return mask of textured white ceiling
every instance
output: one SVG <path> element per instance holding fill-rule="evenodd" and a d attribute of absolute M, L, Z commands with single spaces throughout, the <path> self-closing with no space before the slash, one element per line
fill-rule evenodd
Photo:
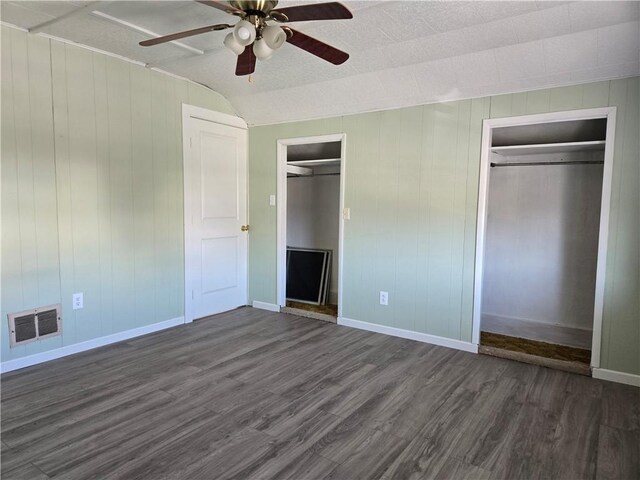
<path fill-rule="evenodd" d="M 264 124 L 340 115 L 462 98 L 614 78 L 640 74 L 640 49 L 639 2 L 476 1 L 472 2 L 429 1 L 344 1 L 354 14 L 352 20 L 295 23 L 295 28 L 350 53 L 350 59 L 341 66 L 331 65 L 287 43 L 267 62 L 258 62 L 256 71 L 250 78 L 234 76 L 236 57 L 221 45 L 226 32 L 213 32 L 180 41 L 205 53 L 200 55 L 170 43 L 145 49 L 137 44 L 149 36 L 91 13 L 98 11 L 161 35 L 216 23 L 235 23 L 235 17 L 191 1 L 128 1 L 98 2 L 4 1 L 0 3 L 2 21 L 29 29 L 58 17 L 76 13 L 43 28 L 42 32 L 137 60 L 206 85 L 226 96 L 249 124 Z M 281 1 L 280 7 L 313 2 Z"/>

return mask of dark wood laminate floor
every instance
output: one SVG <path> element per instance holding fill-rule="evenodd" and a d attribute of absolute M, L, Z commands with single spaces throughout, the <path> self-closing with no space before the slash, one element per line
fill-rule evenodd
<path fill-rule="evenodd" d="M 289 479 L 548 478 L 576 479 L 597 478 L 637 479 L 640 475 L 640 389 L 492 357 L 476 355 L 353 329 L 310 319 L 246 308 L 190 324 L 2 376 L 2 479 Z"/>

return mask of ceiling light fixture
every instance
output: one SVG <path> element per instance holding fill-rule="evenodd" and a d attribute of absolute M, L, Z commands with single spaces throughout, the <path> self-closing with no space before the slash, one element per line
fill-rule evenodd
<path fill-rule="evenodd" d="M 253 52 L 258 60 L 266 60 L 270 58 L 275 51 L 275 50 L 269 47 L 264 38 L 260 38 L 254 42 L 253 47 Z"/>
<path fill-rule="evenodd" d="M 286 41 L 287 35 L 281 27 L 277 26 L 265 26 L 260 28 L 259 37 L 254 43 L 253 48 L 253 52 L 258 60 L 266 60 L 272 56 L 274 52 L 282 46 Z"/>
<path fill-rule="evenodd" d="M 252 48 L 254 54 L 258 60 L 266 60 L 270 58 L 276 50 L 280 48 L 287 40 L 287 35 L 283 29 L 279 26 L 273 25 L 267 25 L 259 20 L 257 23 L 257 28 L 247 20 L 241 20 L 234 26 L 233 33 L 227 35 L 224 40 L 224 45 L 237 55 L 241 55 L 244 51 L 246 46 L 253 44 Z"/>
<path fill-rule="evenodd" d="M 281 27 L 274 25 L 269 25 L 262 28 L 261 32 L 261 36 L 264 40 L 270 49 L 276 50 L 282 46 L 286 42 L 287 36 L 283 29 Z"/>
<path fill-rule="evenodd" d="M 236 42 L 243 46 L 247 46 L 253 43 L 256 37 L 256 29 L 254 25 L 249 22 L 245 20 L 240 20 L 235 26 L 233 30 L 233 35 Z"/>
<path fill-rule="evenodd" d="M 237 55 L 239 55 L 243 53 L 245 49 L 245 46 L 237 42 L 234 37 L 233 33 L 230 33 L 225 36 L 223 43 L 224 45 Z"/>
<path fill-rule="evenodd" d="M 235 25 L 225 24 L 216 24 L 170 34 L 142 41 L 138 44 L 144 47 L 156 45 L 202 34 L 231 28 L 234 30 L 224 38 L 223 44 L 238 56 L 235 72 L 238 76 L 249 75 L 255 71 L 256 60 L 267 60 L 286 42 L 335 65 L 341 65 L 350 57 L 347 53 L 287 26 L 269 25 L 269 21 L 284 23 L 314 20 L 333 20 L 354 18 L 351 13 L 344 5 L 337 2 L 311 4 L 287 7 L 275 10 L 279 0 L 195 0 L 199 3 L 241 18 Z"/>

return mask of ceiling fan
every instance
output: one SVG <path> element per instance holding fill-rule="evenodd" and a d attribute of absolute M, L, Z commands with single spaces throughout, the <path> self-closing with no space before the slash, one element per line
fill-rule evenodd
<path fill-rule="evenodd" d="M 288 7 L 276 10 L 278 0 L 233 0 L 228 2 L 215 0 L 195 0 L 200 3 L 241 18 L 235 25 L 227 24 L 217 24 L 180 32 L 139 42 L 141 46 L 147 47 L 205 33 L 233 28 L 233 32 L 226 35 L 223 44 L 238 56 L 235 73 L 239 76 L 251 74 L 255 71 L 256 59 L 265 60 L 271 57 L 275 51 L 287 42 L 335 65 L 343 64 L 349 57 L 347 53 L 291 28 L 267 23 L 272 20 L 279 23 L 316 20 L 351 19 L 353 15 L 343 4 L 336 2 L 312 4 Z"/>

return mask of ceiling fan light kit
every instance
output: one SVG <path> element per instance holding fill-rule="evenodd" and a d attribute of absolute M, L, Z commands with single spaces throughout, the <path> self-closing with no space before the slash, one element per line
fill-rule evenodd
<path fill-rule="evenodd" d="M 262 37 L 266 43 L 271 49 L 276 50 L 282 46 L 286 42 L 287 36 L 283 29 L 281 27 L 274 25 L 268 25 L 263 28 L 261 32 Z"/>
<path fill-rule="evenodd" d="M 261 29 L 260 36 L 253 44 L 253 52 L 258 60 L 266 60 L 270 58 L 276 50 L 284 44 L 287 38 L 287 35 L 281 27 L 277 26 L 266 26 Z"/>
<path fill-rule="evenodd" d="M 258 60 L 266 60 L 270 58 L 273 54 L 275 50 L 269 47 L 263 37 L 254 42 L 253 47 L 253 52 Z"/>
<path fill-rule="evenodd" d="M 270 58 L 277 49 L 287 42 L 335 65 L 343 64 L 349 57 L 347 53 L 286 26 L 268 25 L 268 20 L 283 23 L 299 21 L 345 19 L 353 18 L 351 13 L 342 3 L 334 2 L 302 5 L 275 10 L 278 0 L 236 0 L 227 2 L 215 0 L 194 0 L 200 3 L 242 18 L 234 25 L 218 24 L 163 36 L 139 42 L 141 46 L 150 46 L 204 33 L 233 28 L 233 32 L 226 35 L 222 43 L 237 56 L 236 75 L 247 75 L 254 72 L 256 59 L 263 60 Z"/>
<path fill-rule="evenodd" d="M 243 46 L 247 46 L 254 42 L 256 35 L 256 29 L 253 24 L 245 20 L 241 20 L 234 26 L 233 35 L 237 43 Z"/>
<path fill-rule="evenodd" d="M 223 44 L 237 55 L 242 54 L 245 49 L 245 46 L 237 42 L 235 38 L 233 33 L 228 33 L 224 39 Z"/>

